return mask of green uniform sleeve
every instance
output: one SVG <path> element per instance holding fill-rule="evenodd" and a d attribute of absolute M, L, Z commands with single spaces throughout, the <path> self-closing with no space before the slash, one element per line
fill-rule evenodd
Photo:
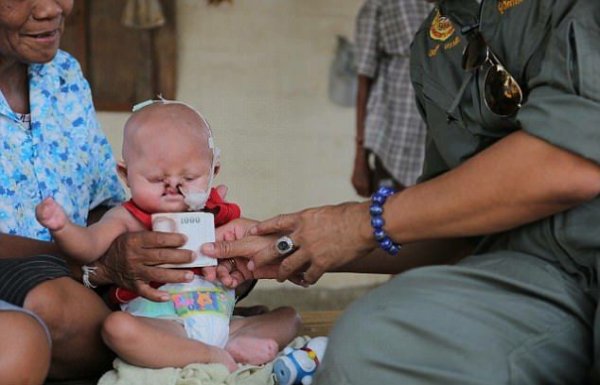
<path fill-rule="evenodd" d="M 522 129 L 555 145 L 594 161 L 600 164 L 600 69 L 600 28 L 596 20 L 600 19 L 599 6 L 587 10 L 583 10 L 564 18 L 551 32 L 543 61 L 539 72 L 528 84 L 530 92 L 518 116 Z"/>

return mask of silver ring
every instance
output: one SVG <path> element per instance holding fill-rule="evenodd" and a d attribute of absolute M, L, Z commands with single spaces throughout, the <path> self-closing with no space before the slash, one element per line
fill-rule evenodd
<path fill-rule="evenodd" d="M 287 236 L 283 236 L 276 240 L 276 248 L 281 257 L 286 256 L 292 252 L 294 250 L 295 246 L 291 238 Z"/>

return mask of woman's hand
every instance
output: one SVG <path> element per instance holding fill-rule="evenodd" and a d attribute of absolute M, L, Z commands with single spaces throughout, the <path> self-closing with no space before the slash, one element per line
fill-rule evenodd
<path fill-rule="evenodd" d="M 282 215 L 258 224 L 248 230 L 249 235 L 234 241 L 225 241 L 204 245 L 202 250 L 205 254 L 219 258 L 227 258 L 241 256 L 250 259 L 247 266 L 256 278 L 263 277 L 276 278 L 280 281 L 287 279 L 303 285 L 315 283 L 323 273 L 364 255 L 376 247 L 376 243 L 372 238 L 368 205 L 368 203 L 347 203 L 334 206 L 327 206 L 305 210 L 297 213 Z M 283 235 L 290 237 L 294 244 L 294 251 L 283 258 L 276 249 L 276 240 Z M 272 276 L 276 269 L 276 275 Z"/>
<path fill-rule="evenodd" d="M 157 266 L 168 262 L 174 264 L 191 262 L 195 259 L 193 251 L 177 249 L 187 241 L 183 234 L 142 231 L 122 234 L 114 241 L 105 255 L 94 264 L 98 267 L 95 281 L 103 283 L 112 283 L 133 291 L 144 297 L 154 301 L 165 301 L 169 299 L 168 293 L 152 288 L 148 282 L 178 283 L 191 281 L 193 277 L 193 272 L 186 270 L 163 268 Z"/>

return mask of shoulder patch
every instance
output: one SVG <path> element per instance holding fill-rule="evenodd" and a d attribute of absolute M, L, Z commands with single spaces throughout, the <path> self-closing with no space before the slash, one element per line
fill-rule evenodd
<path fill-rule="evenodd" d="M 438 41 L 444 41 L 454 34 L 455 29 L 450 20 L 446 17 L 441 16 L 439 9 L 436 12 L 431 25 L 429 29 L 429 35 L 431 39 Z"/>
<path fill-rule="evenodd" d="M 497 5 L 498 12 L 501 14 L 504 14 L 506 10 L 507 10 L 520 5 L 525 1 L 523 0 L 498 0 Z"/>

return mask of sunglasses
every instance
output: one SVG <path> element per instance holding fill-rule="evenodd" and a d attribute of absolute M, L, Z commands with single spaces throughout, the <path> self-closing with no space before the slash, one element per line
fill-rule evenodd
<path fill-rule="evenodd" d="M 479 76 L 482 76 L 483 82 L 483 97 L 486 107 L 495 114 L 504 117 L 509 117 L 514 115 L 520 109 L 523 98 L 523 93 L 521 88 L 513 76 L 509 73 L 489 47 L 480 33 L 476 30 L 471 37 L 463 53 L 462 62 L 463 69 L 470 71 L 479 70 Z"/>

